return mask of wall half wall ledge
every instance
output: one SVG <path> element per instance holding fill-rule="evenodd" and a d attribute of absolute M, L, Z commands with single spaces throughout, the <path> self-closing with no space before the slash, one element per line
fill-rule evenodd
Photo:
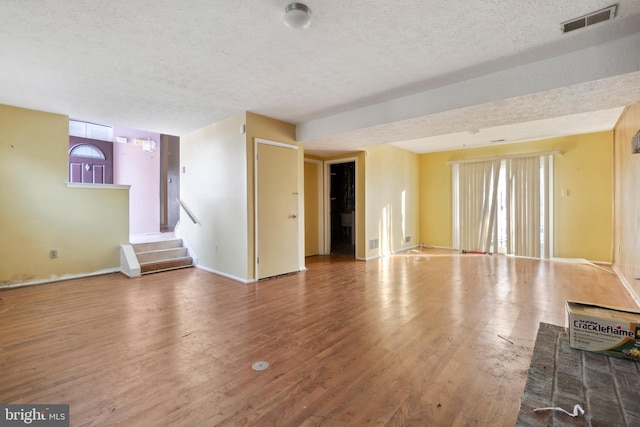
<path fill-rule="evenodd" d="M 91 189 L 95 188 L 100 189 L 126 189 L 126 190 L 130 189 L 131 185 L 107 184 L 80 183 L 67 182 L 66 184 L 68 188 L 91 188 Z"/>

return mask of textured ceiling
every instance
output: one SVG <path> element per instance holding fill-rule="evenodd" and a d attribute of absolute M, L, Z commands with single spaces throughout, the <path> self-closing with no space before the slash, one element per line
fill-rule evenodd
<path fill-rule="evenodd" d="M 470 136 L 494 137 L 488 129 L 499 128 L 503 139 L 533 139 L 546 134 L 612 128 L 620 107 L 640 100 L 640 1 L 620 0 L 614 20 L 562 35 L 559 23 L 611 5 L 607 0 L 541 0 L 533 2 L 494 0 L 441 1 L 425 0 L 366 1 L 306 0 L 312 11 L 312 24 L 307 30 L 292 30 L 283 25 L 282 16 L 287 0 L 194 0 L 179 2 L 166 0 L 90 1 L 3 0 L 0 5 L 0 103 L 65 114 L 78 119 L 177 135 L 181 135 L 246 110 L 298 124 L 298 139 L 316 153 L 356 149 L 365 145 L 394 142 L 417 153 L 461 144 L 456 134 L 472 142 Z M 543 123 L 550 132 L 538 132 Z"/>

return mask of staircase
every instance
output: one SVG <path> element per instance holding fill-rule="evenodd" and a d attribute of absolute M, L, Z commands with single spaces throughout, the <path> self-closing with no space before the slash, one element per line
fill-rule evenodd
<path fill-rule="evenodd" d="M 187 248 L 183 246 L 182 238 L 162 241 L 133 244 L 131 245 L 134 251 L 140 267 L 140 275 L 194 266 L 193 261 L 188 252 Z"/>

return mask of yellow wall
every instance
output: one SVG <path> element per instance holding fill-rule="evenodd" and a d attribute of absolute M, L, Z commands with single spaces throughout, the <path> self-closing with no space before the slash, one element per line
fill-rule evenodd
<path fill-rule="evenodd" d="M 452 239 L 452 202 L 451 198 L 452 192 L 452 177 L 451 167 L 446 164 L 457 152 L 450 151 L 419 155 L 420 170 L 419 177 L 420 209 L 419 222 L 420 236 L 419 243 L 431 246 L 450 248 L 453 246 Z"/>
<path fill-rule="evenodd" d="M 390 254 L 419 244 L 419 156 L 414 153 L 388 145 L 379 145 L 366 148 L 366 186 L 367 190 L 366 201 L 366 240 L 367 258 Z M 379 238 L 379 249 L 369 249 L 369 240 Z M 410 241 L 406 242 L 404 237 L 410 237 Z"/>
<path fill-rule="evenodd" d="M 554 256 L 565 258 L 584 258 L 589 260 L 608 262 L 612 261 L 612 230 L 613 142 L 611 132 L 578 135 L 528 142 L 426 154 L 420 155 L 420 241 L 426 245 L 452 247 L 451 202 L 451 167 L 446 165 L 447 161 L 556 150 L 560 150 L 562 155 L 554 157 Z"/>
<path fill-rule="evenodd" d="M 119 245 L 128 243 L 128 230 L 129 194 L 125 189 L 67 188 L 68 174 L 68 117 L 60 115 L 0 105 L 0 195 L 2 202 L 0 215 L 0 286 L 21 283 L 35 282 L 120 269 Z M 49 249 L 59 249 L 59 259 L 49 259 Z"/>
<path fill-rule="evenodd" d="M 311 256 L 321 253 L 320 244 L 321 240 L 319 236 L 322 214 L 318 212 L 321 205 L 319 199 L 323 193 L 322 188 L 322 163 L 318 161 L 304 161 L 304 186 L 305 236 L 305 256 Z"/>
<path fill-rule="evenodd" d="M 305 263 L 304 256 L 304 165 L 304 153 L 301 144 L 296 143 L 295 125 L 247 111 L 246 116 L 246 143 L 248 155 L 247 160 L 247 178 L 248 182 L 247 207 L 249 246 L 248 269 L 252 278 L 255 274 L 255 270 L 254 203 L 254 173 L 255 169 L 254 158 L 254 146 L 256 138 L 292 145 L 299 147 L 298 152 L 298 184 L 299 202 L 298 206 L 299 236 L 299 258 L 298 262 L 300 269 L 304 268 Z"/>
<path fill-rule="evenodd" d="M 615 246 L 614 255 L 614 264 L 625 282 L 628 288 L 632 290 L 637 302 L 640 303 L 640 281 L 636 280 L 640 275 L 640 153 L 632 155 L 631 146 L 631 139 L 640 129 L 640 103 L 629 106 L 623 113 L 614 130 L 615 172 L 615 198 L 614 237 Z"/>

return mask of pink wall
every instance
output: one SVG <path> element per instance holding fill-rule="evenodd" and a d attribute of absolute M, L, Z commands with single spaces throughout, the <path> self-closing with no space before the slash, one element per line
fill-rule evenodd
<path fill-rule="evenodd" d="M 156 133 L 118 127 L 114 127 L 114 184 L 131 185 L 130 194 L 130 235 L 156 233 L 160 232 L 160 135 Z M 146 139 L 149 137 L 156 141 L 156 152 L 143 151 L 142 147 L 134 143 L 135 138 Z M 127 137 L 128 143 L 117 142 L 117 137 Z"/>

